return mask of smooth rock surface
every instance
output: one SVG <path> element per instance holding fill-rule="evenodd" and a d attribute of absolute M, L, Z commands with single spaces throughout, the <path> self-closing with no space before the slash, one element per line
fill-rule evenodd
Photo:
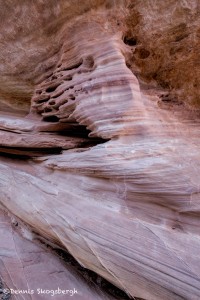
<path fill-rule="evenodd" d="M 101 290 L 89 285 L 74 269 L 53 255 L 51 251 L 45 247 L 34 241 L 34 236 L 27 229 L 23 227 L 15 220 L 10 218 L 0 209 L 0 230 L 1 234 L 0 247 L 0 278 L 3 278 L 4 288 L 4 296 L 6 300 L 6 293 L 9 299 L 21 300 L 25 299 L 36 300 L 42 299 L 47 300 L 51 298 L 63 300 L 66 299 L 98 299 L 113 299 L 112 296 L 105 295 Z M 66 294 L 54 294 L 63 290 Z"/>

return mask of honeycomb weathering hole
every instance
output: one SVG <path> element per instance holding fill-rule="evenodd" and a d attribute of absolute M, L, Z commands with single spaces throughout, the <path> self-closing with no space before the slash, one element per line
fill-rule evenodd
<path fill-rule="evenodd" d="M 94 58 L 90 55 L 91 56 L 87 56 L 84 61 L 84 65 L 88 68 L 93 68 L 94 64 Z"/>
<path fill-rule="evenodd" d="M 144 48 L 142 48 L 138 50 L 138 55 L 140 59 L 145 59 L 149 57 L 150 55 L 150 51 Z"/>
<path fill-rule="evenodd" d="M 124 39 L 124 43 L 129 46 L 136 46 L 137 44 L 137 39 L 134 37 L 125 36 Z"/>
<path fill-rule="evenodd" d="M 51 93 L 51 92 L 55 91 L 60 84 L 61 83 L 53 85 L 52 85 L 47 88 L 46 91 L 47 93 Z"/>
<path fill-rule="evenodd" d="M 43 121 L 50 122 L 54 122 L 52 123 L 59 122 L 59 118 L 56 116 L 44 116 L 43 119 Z"/>
<path fill-rule="evenodd" d="M 75 69 L 77 69 L 82 65 L 83 61 L 81 59 L 78 63 L 72 64 L 72 65 L 68 67 L 68 66 L 62 68 L 61 70 L 63 71 L 67 71 Z M 58 66 L 59 69 L 62 65 L 59 65 L 61 66 Z"/>

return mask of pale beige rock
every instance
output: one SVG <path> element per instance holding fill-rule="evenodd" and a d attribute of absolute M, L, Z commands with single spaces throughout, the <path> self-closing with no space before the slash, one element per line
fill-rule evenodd
<path fill-rule="evenodd" d="M 57 7 L 52 1 L 46 13 L 37 11 L 33 19 L 34 25 L 44 14 L 44 24 L 38 21 L 38 30 L 31 35 L 31 26 L 28 21 L 24 36 L 16 32 L 16 41 L 20 36 L 20 45 L 27 54 L 25 59 L 15 54 L 12 38 L 8 32 L 9 56 L 13 57 L 13 63 L 7 76 L 5 70 L 8 63 L 4 62 L 1 73 L 4 80 L 17 90 L 21 85 L 26 93 L 32 93 L 32 98 L 24 96 L 22 103 L 18 103 L 12 93 L 2 94 L 0 128 L 1 152 L 12 157 L 0 159 L 0 180 L 1 202 L 4 207 L 52 243 L 68 250 L 82 266 L 94 271 L 133 297 L 141 297 L 147 300 L 176 300 L 183 299 L 196 300 L 200 298 L 200 265 L 199 256 L 200 244 L 199 233 L 200 183 L 199 179 L 200 159 L 199 118 L 197 114 L 187 111 L 175 101 L 168 103 L 167 96 L 168 90 L 159 90 L 157 84 L 149 85 L 151 90 L 147 92 L 148 82 L 140 86 L 137 79 L 130 69 L 134 71 L 133 54 L 137 47 L 123 43 L 129 25 L 127 20 L 136 8 L 147 19 L 146 24 L 153 23 L 153 10 L 157 11 L 160 1 L 155 1 L 152 10 L 149 2 L 137 1 L 128 7 L 126 1 L 100 1 L 89 10 L 92 1 L 84 1 L 80 6 L 72 5 L 72 1 L 58 1 Z M 32 158 L 26 161 L 17 158 L 23 154 Z M 31 6 L 29 14 L 32 15 L 33 7 L 37 8 L 37 1 Z M 184 7 L 181 0 L 177 5 L 180 10 Z M 27 103 L 26 99 L 29 99 L 30 110 L 26 109 Z M 156 93 L 162 95 L 165 101 L 160 100 Z M 28 42 L 31 36 L 30 53 L 28 49 Z M 58 147 L 62 153 L 54 155 Z M 27 62 L 30 62 L 30 70 L 27 70 Z M 50 155 L 45 155 L 47 150 L 51 150 Z M 18 84 L 13 84 L 16 77 Z M 68 18 L 70 10 L 72 18 Z M 87 130 L 91 131 L 87 137 Z"/>

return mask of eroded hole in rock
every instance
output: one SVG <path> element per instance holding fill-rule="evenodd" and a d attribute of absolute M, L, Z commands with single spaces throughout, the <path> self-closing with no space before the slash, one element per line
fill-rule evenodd
<path fill-rule="evenodd" d="M 57 84 L 49 86 L 46 90 L 47 93 L 51 93 L 51 92 L 55 91 L 60 84 L 60 83 Z"/>
<path fill-rule="evenodd" d="M 160 97 L 163 102 L 170 102 L 171 100 L 171 98 L 169 94 L 163 94 L 165 95 L 161 95 Z"/>
<path fill-rule="evenodd" d="M 86 128 L 86 126 L 81 125 L 76 122 L 72 122 L 74 123 L 69 123 L 69 124 L 68 128 L 60 130 L 61 131 L 57 132 L 57 135 L 63 136 L 74 137 L 85 138 L 87 139 L 87 143 L 91 143 L 91 145 L 94 145 L 106 143 L 106 142 L 110 140 L 106 139 L 105 139 L 98 137 L 89 137 L 89 134 L 92 132 Z M 64 124 L 68 124 L 66 123 L 61 123 Z"/>
<path fill-rule="evenodd" d="M 52 111 L 52 109 L 48 107 L 45 107 L 44 112 L 47 113 Z"/>
<path fill-rule="evenodd" d="M 55 105 L 57 103 L 53 100 L 51 100 L 50 102 L 49 100 L 49 105 Z"/>
<path fill-rule="evenodd" d="M 76 99 L 88 97 L 84 95 L 88 93 L 83 86 L 82 81 L 76 83 L 75 77 L 74 80 L 75 86 L 69 84 L 73 79 L 74 74 L 78 74 L 79 72 L 86 73 L 92 72 L 94 70 L 95 62 L 93 56 L 89 54 L 90 55 L 85 55 L 80 59 L 66 61 L 59 64 L 51 76 L 51 80 L 45 80 L 37 86 L 36 94 L 32 99 L 33 106 L 38 114 L 42 116 L 42 121 L 49 123 L 56 123 L 55 125 L 58 129 L 53 132 L 56 142 L 60 142 L 63 146 L 65 150 L 72 149 L 77 150 L 75 149 L 88 148 L 103 143 L 107 142 L 108 140 L 97 137 L 93 137 L 89 136 L 91 132 L 84 126 L 76 122 L 76 118 L 74 113 L 78 104 Z M 72 141 L 69 142 L 70 148 L 63 144 L 69 137 Z M 37 91 L 41 91 L 42 95 L 38 95 Z M 66 131 L 61 129 L 62 126 L 66 128 L 67 127 Z M 51 128 L 52 124 L 46 125 Z M 56 80 L 54 82 L 50 81 L 54 79 Z M 88 80 L 92 80 L 91 76 Z M 95 89 L 93 85 L 91 89 Z M 52 131 L 48 130 L 48 134 Z M 74 146 L 70 147 L 72 143 Z M 87 78 L 85 78 L 86 82 Z M 66 137 L 65 141 L 64 137 Z"/>
<path fill-rule="evenodd" d="M 161 94 L 160 96 L 161 102 L 162 102 L 166 104 L 170 104 L 170 105 L 172 104 L 178 106 L 183 105 L 183 102 L 182 101 L 178 100 L 176 96 L 172 94 Z"/>
<path fill-rule="evenodd" d="M 138 57 L 141 59 L 145 59 L 149 57 L 150 55 L 150 51 L 144 48 L 140 48 L 142 49 L 137 49 Z"/>
<path fill-rule="evenodd" d="M 56 77 L 58 76 L 54 75 L 52 76 L 52 80 L 54 80 L 58 78 Z"/>
<path fill-rule="evenodd" d="M 39 90 L 35 92 L 38 94 L 42 94 L 42 90 Z"/>
<path fill-rule="evenodd" d="M 136 46 L 137 44 L 137 39 L 134 37 L 125 36 L 124 39 L 124 43 L 128 45 L 129 46 Z"/>
<path fill-rule="evenodd" d="M 67 71 L 75 69 L 77 69 L 82 65 L 83 61 L 81 59 L 79 62 L 72 65 L 68 67 L 64 67 L 63 66 L 62 71 Z"/>
<path fill-rule="evenodd" d="M 189 35 L 189 33 L 182 33 L 175 38 L 175 42 L 178 42 L 188 37 Z"/>
<path fill-rule="evenodd" d="M 44 116 L 43 119 L 43 121 L 50 122 L 54 122 L 52 123 L 59 122 L 59 118 L 56 116 Z"/>
<path fill-rule="evenodd" d="M 128 60 L 126 63 L 126 65 L 130 70 L 131 68 L 131 64 Z"/>
<path fill-rule="evenodd" d="M 39 99 L 38 98 L 37 103 L 41 104 L 39 103 L 43 103 L 49 100 L 50 98 L 50 96 L 48 96 L 41 99 Z"/>
<path fill-rule="evenodd" d="M 73 79 L 73 77 L 69 75 L 64 78 L 65 81 L 69 81 Z"/>
<path fill-rule="evenodd" d="M 64 90 L 60 90 L 62 91 L 56 92 L 56 94 L 52 95 L 52 98 L 56 98 L 60 96 L 64 93 Z"/>
<path fill-rule="evenodd" d="M 87 56 L 84 60 L 84 66 L 90 69 L 93 68 L 94 64 L 94 60 L 92 56 L 91 55 Z"/>
<path fill-rule="evenodd" d="M 74 95 L 69 95 L 70 100 L 75 100 L 76 99 Z"/>

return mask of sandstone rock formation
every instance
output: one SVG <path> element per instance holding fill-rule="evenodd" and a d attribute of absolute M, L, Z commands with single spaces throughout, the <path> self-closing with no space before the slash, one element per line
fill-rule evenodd
<path fill-rule="evenodd" d="M 0 267 L 1 265 L 0 275 L 3 279 L 4 287 L 2 283 L 3 294 L 2 298 L 7 299 L 12 295 L 11 299 L 33 299 L 37 300 L 42 299 L 50 299 L 51 297 L 63 300 L 67 298 L 71 298 L 88 300 L 99 299 L 113 299 L 112 296 L 107 296 L 100 290 L 88 285 L 80 275 L 74 271 L 72 267 L 60 261 L 57 257 L 53 256 L 50 250 L 36 243 L 36 239 L 34 237 L 34 243 L 29 240 L 34 236 L 22 226 L 20 229 L 20 224 L 13 219 L 10 219 L 1 209 L 0 213 L 1 235 L 0 245 L 1 251 Z M 59 293 L 58 286 L 60 290 L 65 292 L 65 294 L 54 294 L 57 290 Z M 27 239 L 22 239 L 24 235 Z"/>
<path fill-rule="evenodd" d="M 90 289 L 71 269 L 67 269 L 50 253 L 40 254 L 43 248 L 34 241 L 34 233 L 41 237 L 54 248 L 58 247 L 67 251 L 85 268 L 93 271 L 127 293 L 131 297 L 139 297 L 148 300 L 189 299 L 196 300 L 200 298 L 199 221 L 200 183 L 199 179 L 200 161 L 200 131 L 198 105 L 199 62 L 198 58 L 199 30 L 199 1 L 171 1 L 164 3 L 158 0 L 151 1 L 73 0 L 46 1 L 37 0 L 33 2 L 22 1 L 0 1 L 1 14 L 0 125 L 0 195 L 4 232 L 9 238 L 5 253 L 12 252 L 11 259 L 14 264 L 24 263 L 25 273 L 29 274 L 25 256 L 31 259 L 31 269 L 47 268 L 47 272 L 63 272 L 53 283 L 49 280 L 45 285 L 73 282 L 80 287 L 83 299 L 113 299 L 101 290 Z M 3 211 L 20 221 L 21 233 L 27 228 L 24 237 L 15 232 L 11 234 L 10 224 Z M 2 254 L 0 276 L 7 286 L 12 288 L 10 271 L 5 269 L 4 255 Z M 38 285 L 33 277 L 24 279 L 23 275 L 20 283 L 17 276 L 15 285 Z M 52 266 L 44 265 L 48 259 L 52 261 Z M 36 265 L 39 256 L 43 265 Z M 6 240 L 0 247 L 1 254 Z M 32 255 L 26 253 L 30 247 Z M 38 280 L 45 282 L 42 275 Z M 27 233 L 31 241 L 26 241 Z M 20 249 L 15 253 L 14 248 Z"/>

